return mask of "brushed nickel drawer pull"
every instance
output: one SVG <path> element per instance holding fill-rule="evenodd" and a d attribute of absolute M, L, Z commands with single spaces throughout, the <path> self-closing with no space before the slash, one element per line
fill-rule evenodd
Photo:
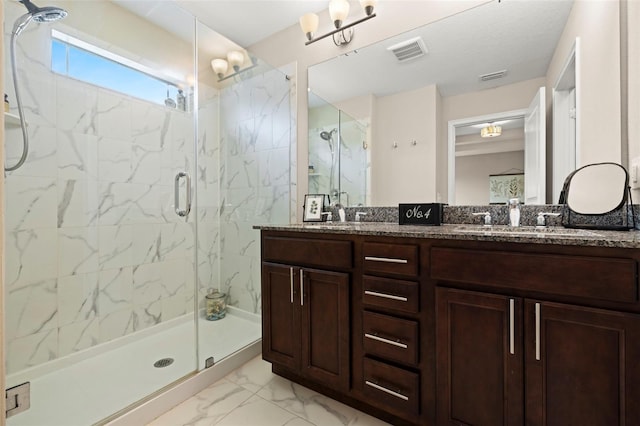
<path fill-rule="evenodd" d="M 408 298 L 400 296 L 391 295 L 389 294 L 376 292 L 365 290 L 364 294 L 367 295 L 395 300 L 400 301 L 407 302 Z"/>
<path fill-rule="evenodd" d="M 300 273 L 300 302 L 301 306 L 304 306 L 304 272 L 301 268 Z"/>
<path fill-rule="evenodd" d="M 294 302 L 294 268 L 292 267 L 290 267 L 290 301 L 292 305 Z"/>
<path fill-rule="evenodd" d="M 391 258 L 377 257 L 369 256 L 365 256 L 365 261 L 372 261 L 377 262 L 390 263 L 407 264 L 409 260 L 403 259 Z"/>
<path fill-rule="evenodd" d="M 515 336 L 515 328 L 514 324 L 515 316 L 515 300 L 511 298 L 509 301 L 509 336 L 510 354 L 515 355 L 515 344 L 514 340 Z"/>
<path fill-rule="evenodd" d="M 377 384 L 369 381 L 365 381 L 365 384 L 376 389 L 406 401 L 410 398 L 402 394 L 391 390 Z"/>
<path fill-rule="evenodd" d="M 541 359 L 540 336 L 540 303 L 535 303 L 535 356 L 538 361 Z"/>
<path fill-rule="evenodd" d="M 406 349 L 408 348 L 408 345 L 398 342 L 387 339 L 371 334 L 367 333 L 366 333 L 363 335 L 367 338 L 374 340 L 391 345 Z"/>

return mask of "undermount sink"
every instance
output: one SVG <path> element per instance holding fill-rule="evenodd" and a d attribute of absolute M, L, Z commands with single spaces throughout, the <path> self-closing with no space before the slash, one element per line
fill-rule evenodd
<path fill-rule="evenodd" d="M 380 225 L 382 222 L 362 222 L 348 221 L 344 222 L 335 221 L 331 222 L 327 222 L 307 223 L 306 226 L 308 227 L 312 227 L 316 226 L 324 228 L 331 228 L 360 226 L 375 225 Z"/>
<path fill-rule="evenodd" d="M 474 234 L 501 235 L 526 236 L 537 237 L 541 238 L 559 236 L 586 237 L 599 237 L 602 235 L 592 231 L 581 229 L 576 229 L 557 227 L 536 227 L 532 226 L 514 227 L 503 225 L 458 225 L 453 228 L 453 232 Z"/>

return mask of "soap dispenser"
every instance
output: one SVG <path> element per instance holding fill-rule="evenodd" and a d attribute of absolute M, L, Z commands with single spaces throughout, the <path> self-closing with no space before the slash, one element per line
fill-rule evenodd
<path fill-rule="evenodd" d="M 177 108 L 182 111 L 186 111 L 186 98 L 182 90 L 180 89 L 178 90 L 177 99 Z"/>
<path fill-rule="evenodd" d="M 508 200 L 509 214 L 509 225 L 515 227 L 519 227 L 520 215 L 520 203 L 518 198 L 512 198 Z"/>

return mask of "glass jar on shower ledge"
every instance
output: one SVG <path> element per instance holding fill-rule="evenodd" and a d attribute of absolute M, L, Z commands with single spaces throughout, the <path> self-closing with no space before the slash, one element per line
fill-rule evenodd
<path fill-rule="evenodd" d="M 218 320 L 224 318 L 226 315 L 226 294 L 210 288 L 205 298 L 206 309 L 205 314 L 205 319 L 213 321 Z"/>

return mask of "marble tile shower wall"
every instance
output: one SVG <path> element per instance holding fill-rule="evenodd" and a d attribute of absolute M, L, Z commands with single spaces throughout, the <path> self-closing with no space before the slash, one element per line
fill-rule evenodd
<path fill-rule="evenodd" d="M 290 175 L 292 167 L 290 148 L 292 144 L 291 83 L 280 70 L 273 70 L 240 82 L 222 91 L 220 105 L 221 117 L 222 191 L 221 230 L 221 287 L 229 294 L 229 303 L 249 312 L 261 313 L 259 232 L 251 228 L 257 223 L 289 223 L 290 217 L 291 180 Z"/>
<path fill-rule="evenodd" d="M 53 74 L 49 70 L 49 35 L 45 26 L 33 26 L 25 34 L 19 48 L 21 84 L 31 139 L 31 150 L 25 166 L 6 176 L 6 290 L 5 333 L 7 345 L 7 369 L 10 374 L 149 327 L 193 310 L 193 253 L 194 243 L 193 218 L 187 223 L 173 212 L 173 176 L 179 170 L 191 170 L 194 164 L 192 115 L 159 106 Z M 12 164 L 20 154 L 20 128 L 9 128 L 6 133 L 7 164 Z M 7 91 L 15 109 L 13 88 L 7 83 Z"/>

